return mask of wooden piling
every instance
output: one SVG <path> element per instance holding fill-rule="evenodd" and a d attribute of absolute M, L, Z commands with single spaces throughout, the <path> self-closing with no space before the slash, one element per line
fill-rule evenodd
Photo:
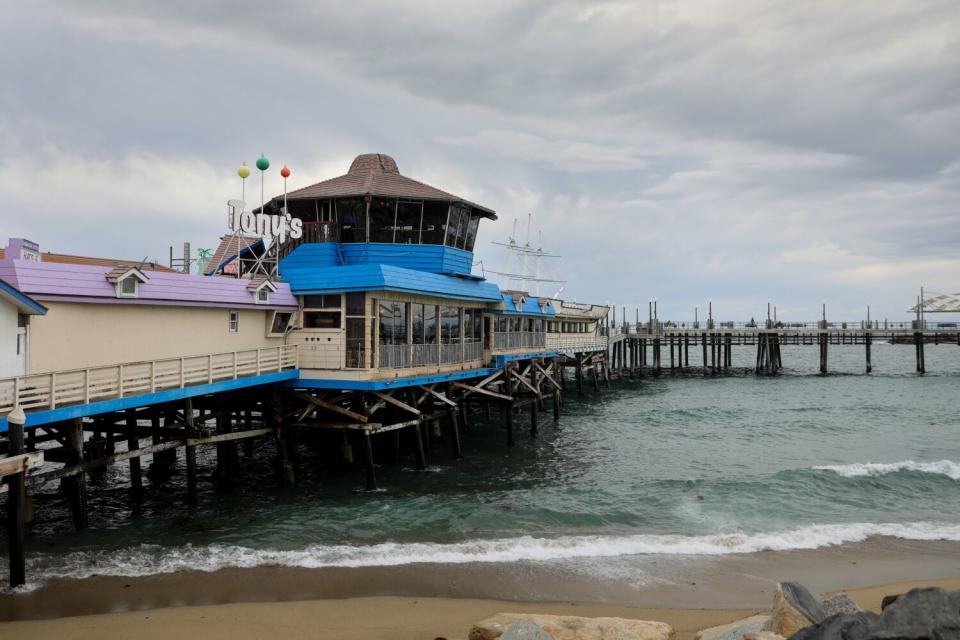
<path fill-rule="evenodd" d="M 126 430 L 128 450 L 133 451 L 139 448 L 139 440 L 137 432 L 137 418 L 135 409 L 128 409 L 126 412 Z M 134 457 L 129 459 L 129 469 L 131 484 L 131 492 L 136 496 L 141 494 L 143 489 L 141 471 L 141 462 L 139 457 Z"/>
<path fill-rule="evenodd" d="M 426 462 L 422 434 L 421 423 L 416 423 L 411 429 L 414 435 L 416 466 L 416 470 L 421 471 L 426 470 Z"/>
<path fill-rule="evenodd" d="M 366 476 L 366 491 L 377 491 L 377 483 L 375 470 L 374 457 L 370 431 L 364 428 L 362 438 L 363 442 Z"/>
<path fill-rule="evenodd" d="M 26 584 L 25 565 L 25 506 L 26 502 L 25 487 L 26 470 L 7 476 L 6 480 L 8 488 L 7 503 L 7 516 L 9 563 L 9 586 L 14 589 Z M 12 457 L 24 453 L 24 425 L 9 421 L 7 434 L 8 440 L 8 455 Z"/>
<path fill-rule="evenodd" d="M 503 402 L 504 412 L 504 419 L 507 431 L 507 446 L 510 447 L 514 446 L 513 422 L 514 415 L 514 386 L 511 374 L 512 367 L 510 363 L 506 363 L 504 369 L 505 393 L 512 399 Z M 582 396 L 582 365 L 581 354 L 577 354 L 577 379 L 578 393 Z"/>
<path fill-rule="evenodd" d="M 185 455 L 187 479 L 187 501 L 189 506 L 196 506 L 197 502 L 197 480 L 196 457 L 196 449 L 195 445 L 190 444 L 189 439 L 196 437 L 194 426 L 194 414 L 192 397 L 184 399 L 184 407 L 183 411 L 184 415 L 185 433 Z"/>
<path fill-rule="evenodd" d="M 75 475 L 63 478 L 61 485 L 69 504 L 75 529 L 79 531 L 88 527 L 87 494 L 85 473 L 81 471 Z M 83 463 L 83 425 L 81 417 L 67 422 L 65 431 L 68 454 L 65 467 L 77 467 Z"/>
<path fill-rule="evenodd" d="M 867 332 L 864 338 L 865 349 L 866 367 L 866 373 L 869 374 L 872 372 L 871 349 L 872 338 L 871 334 Z"/>
<path fill-rule="evenodd" d="M 449 411 L 451 450 L 453 459 L 458 459 L 462 458 L 461 442 L 458 415 L 467 400 L 463 399 L 460 404 L 460 408 L 451 408 Z"/>

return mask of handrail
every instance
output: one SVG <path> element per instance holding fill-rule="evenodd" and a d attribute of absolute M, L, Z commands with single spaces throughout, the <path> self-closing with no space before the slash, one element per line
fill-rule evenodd
<path fill-rule="evenodd" d="M 298 344 L 289 344 L 247 350 L 121 363 L 96 367 L 61 370 L 0 379 L 0 415 L 5 415 L 18 405 L 25 411 L 43 410 L 137 395 L 277 372 L 298 367 L 299 361 Z"/>

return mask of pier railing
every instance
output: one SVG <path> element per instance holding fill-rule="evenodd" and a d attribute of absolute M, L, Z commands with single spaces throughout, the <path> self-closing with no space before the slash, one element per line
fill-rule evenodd
<path fill-rule="evenodd" d="M 493 346 L 494 350 L 507 350 L 529 348 L 541 348 L 545 346 L 546 340 L 546 334 L 541 332 L 522 332 L 495 332 L 493 336 Z"/>
<path fill-rule="evenodd" d="M 149 361 L 133 362 L 105 366 L 49 372 L 0 379 L 0 415 L 5 415 L 18 405 L 25 411 L 52 409 L 60 407 L 114 399 L 222 381 L 255 376 L 298 368 L 298 345 L 280 345 L 280 346 Z"/>
<path fill-rule="evenodd" d="M 392 369 L 413 368 L 444 364 L 454 364 L 477 361 L 483 359 L 483 344 L 479 342 L 458 343 L 397 345 L 379 345 L 379 367 L 385 369 Z"/>
<path fill-rule="evenodd" d="M 546 341 L 546 347 L 551 350 L 566 353 L 581 353 L 595 351 L 603 351 L 607 349 L 610 339 L 606 336 L 564 336 L 561 334 L 549 334 Z"/>

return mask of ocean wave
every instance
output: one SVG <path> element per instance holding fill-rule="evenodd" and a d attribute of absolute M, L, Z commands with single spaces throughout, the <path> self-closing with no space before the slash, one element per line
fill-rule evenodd
<path fill-rule="evenodd" d="M 912 460 L 890 463 L 856 463 L 852 464 L 816 466 L 812 468 L 818 470 L 831 471 L 845 477 L 879 476 L 904 471 L 908 471 L 944 475 L 954 480 L 960 480 L 960 463 L 948 460 L 944 460 L 933 462 L 916 462 Z"/>
<path fill-rule="evenodd" d="M 38 554 L 31 557 L 29 573 L 42 581 L 51 578 L 83 578 L 99 575 L 134 577 L 188 570 L 210 572 L 226 568 L 250 568 L 268 566 L 308 568 L 396 566 L 411 564 L 499 563 L 521 561 L 556 561 L 636 555 L 703 555 L 710 556 L 782 550 L 810 549 L 863 541 L 876 535 L 912 540 L 933 541 L 937 540 L 960 541 L 960 525 L 922 523 L 864 523 L 817 525 L 768 533 L 740 533 L 696 536 L 642 534 L 619 536 L 567 536 L 555 538 L 520 537 L 447 543 L 385 543 L 369 545 L 315 545 L 293 550 L 257 549 L 232 545 L 187 546 L 170 548 L 153 545 L 143 545 L 123 549 L 75 552 L 62 555 Z"/>

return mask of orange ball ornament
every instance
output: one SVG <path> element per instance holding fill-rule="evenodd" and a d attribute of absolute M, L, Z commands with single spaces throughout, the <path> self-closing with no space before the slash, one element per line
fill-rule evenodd
<path fill-rule="evenodd" d="M 283 178 L 287 178 L 291 175 L 291 171 L 288 167 L 284 165 L 282 169 L 280 170 L 280 174 Z"/>

